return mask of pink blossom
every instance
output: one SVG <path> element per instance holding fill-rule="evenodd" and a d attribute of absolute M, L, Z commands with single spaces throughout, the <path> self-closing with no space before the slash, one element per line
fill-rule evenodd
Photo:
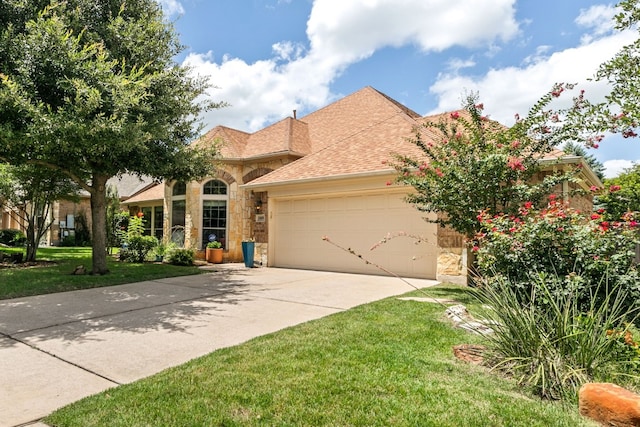
<path fill-rule="evenodd" d="M 480 248 L 476 245 L 477 246 L 473 246 L 472 251 L 474 252 L 478 252 Z"/>
<path fill-rule="evenodd" d="M 611 185 L 609 189 L 610 192 L 616 192 L 620 190 L 622 188 L 618 185 Z"/>
<path fill-rule="evenodd" d="M 598 187 L 594 185 L 590 187 L 590 191 L 592 192 L 596 192 L 598 191 Z"/>
<path fill-rule="evenodd" d="M 600 218 L 601 216 L 597 214 L 593 213 L 595 214 L 592 214 L 590 218 L 593 220 L 596 220 Z"/>
<path fill-rule="evenodd" d="M 520 141 L 516 140 L 514 140 L 511 144 L 511 148 L 515 149 L 519 147 L 521 145 Z"/>
<path fill-rule="evenodd" d="M 457 120 L 460 116 L 459 112 L 455 111 L 456 112 L 452 112 L 450 115 L 452 119 Z"/>
<path fill-rule="evenodd" d="M 438 177 L 443 177 L 444 175 L 444 173 L 440 170 L 442 169 L 436 168 L 435 172 Z"/>
<path fill-rule="evenodd" d="M 391 186 L 392 184 L 392 182 L 391 181 L 387 181 L 386 184 L 387 186 Z"/>
<path fill-rule="evenodd" d="M 475 107 L 475 108 L 479 110 L 483 110 L 484 108 L 484 107 L 483 103 L 478 103 L 480 104 L 476 104 Z"/>
<path fill-rule="evenodd" d="M 514 170 L 524 171 L 525 169 L 524 165 L 522 163 L 521 159 L 513 157 L 512 157 L 508 159 L 508 161 L 507 166 L 513 170 L 516 171 Z"/>
<path fill-rule="evenodd" d="M 527 209 L 531 209 L 533 205 L 534 204 L 530 201 L 528 201 L 524 203 L 524 207 Z"/>
<path fill-rule="evenodd" d="M 638 226 L 638 222 L 637 222 L 634 220 L 633 220 L 629 222 L 629 227 L 633 228 L 634 227 Z"/>

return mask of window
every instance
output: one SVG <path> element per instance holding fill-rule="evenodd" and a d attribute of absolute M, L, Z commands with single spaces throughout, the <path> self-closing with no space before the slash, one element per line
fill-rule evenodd
<path fill-rule="evenodd" d="M 172 191 L 171 216 L 171 236 L 170 234 L 171 241 L 179 246 L 183 246 L 185 242 L 186 196 L 186 184 L 183 182 L 178 182 L 174 184 Z"/>
<path fill-rule="evenodd" d="M 175 196 L 182 196 L 186 195 L 186 183 L 182 182 L 178 182 L 173 185 L 172 195 Z"/>
<path fill-rule="evenodd" d="M 162 240 L 163 236 L 163 206 L 154 206 L 152 207 L 142 207 L 141 210 L 143 216 L 144 234 L 147 235 L 155 236 L 158 240 Z"/>
<path fill-rule="evenodd" d="M 207 243 L 214 240 L 220 241 L 226 250 L 227 226 L 227 217 L 228 189 L 227 184 L 219 180 L 210 180 L 203 185 L 202 208 L 202 248 L 206 247 Z"/>

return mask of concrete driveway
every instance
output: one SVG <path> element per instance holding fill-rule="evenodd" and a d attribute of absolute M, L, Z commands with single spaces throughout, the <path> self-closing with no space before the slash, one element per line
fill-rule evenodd
<path fill-rule="evenodd" d="M 269 268 L 248 269 L 239 264 L 223 264 L 207 274 L 150 281 L 116 286 L 0 301 L 0 427 L 11 427 L 37 421 L 61 406 L 112 387 L 131 382 L 221 348 L 239 344 L 252 338 L 383 298 L 408 292 L 414 289 L 397 278 L 325 272 Z M 423 288 L 438 283 L 430 280 L 408 279 L 415 287 Z"/>

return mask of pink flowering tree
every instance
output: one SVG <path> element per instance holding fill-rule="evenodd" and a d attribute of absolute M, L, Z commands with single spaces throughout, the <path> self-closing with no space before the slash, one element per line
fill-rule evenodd
<path fill-rule="evenodd" d="M 489 119 L 484 113 L 484 108 L 475 95 L 468 96 L 462 110 L 450 113 L 437 122 L 428 121 L 415 130 L 414 136 L 411 140 L 420 150 L 420 156 L 398 156 L 394 165 L 398 173 L 396 183 L 412 186 L 415 190 L 407 199 L 421 211 L 438 214 L 436 223 L 449 226 L 466 236 L 468 240 L 472 239 L 481 228 L 476 215 L 482 211 L 490 215 L 501 213 L 515 214 L 524 201 L 530 201 L 537 205 L 562 181 L 574 179 L 575 171 L 556 172 L 540 177 L 541 166 L 539 160 L 551 152 L 564 139 L 563 126 L 556 126 L 557 118 L 547 105 L 571 85 L 558 84 L 538 102 L 524 118 L 516 117 L 516 123 L 509 128 Z"/>
<path fill-rule="evenodd" d="M 601 64 L 594 77 L 594 81 L 603 81 L 608 83 L 610 89 L 603 102 L 594 102 L 588 99 L 583 90 L 574 100 L 574 107 L 567 111 L 566 123 L 568 128 L 572 128 L 574 140 L 584 143 L 588 147 L 597 148 L 607 133 L 615 133 L 620 135 L 624 138 L 634 138 L 638 136 L 640 119 L 640 38 L 637 38 L 634 42 L 624 47 L 609 60 Z M 631 30 L 638 31 L 638 24 L 640 20 L 640 0 L 622 0 L 617 4 L 619 13 L 614 17 L 614 25 L 616 30 L 623 31 Z"/>

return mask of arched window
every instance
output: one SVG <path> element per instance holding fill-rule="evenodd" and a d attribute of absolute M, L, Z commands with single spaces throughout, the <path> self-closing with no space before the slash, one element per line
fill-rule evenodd
<path fill-rule="evenodd" d="M 172 191 L 172 195 L 175 196 L 182 196 L 186 195 L 186 183 L 184 182 L 176 182 L 173 187 Z"/>
<path fill-rule="evenodd" d="M 179 246 L 183 246 L 185 241 L 185 230 L 186 208 L 186 183 L 182 182 L 176 182 L 173 186 L 172 190 L 171 213 L 171 240 Z"/>
<path fill-rule="evenodd" d="M 205 248 L 208 242 L 216 240 L 222 243 L 223 248 L 227 248 L 226 244 L 228 216 L 228 187 L 226 183 L 222 181 L 214 179 L 204 183 L 202 189 L 202 247 Z"/>

